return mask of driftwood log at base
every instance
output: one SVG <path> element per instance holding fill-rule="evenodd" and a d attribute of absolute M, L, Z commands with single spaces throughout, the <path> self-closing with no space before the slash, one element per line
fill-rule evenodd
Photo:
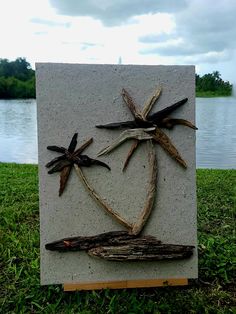
<path fill-rule="evenodd" d="M 143 261 L 166 260 L 172 260 L 188 258 L 193 254 L 193 246 L 178 245 L 154 243 L 147 241 L 140 243 L 134 240 L 129 240 L 126 245 L 112 246 L 101 246 L 89 250 L 88 253 L 90 256 L 99 257 L 111 261 Z"/>
<path fill-rule="evenodd" d="M 193 253 L 194 246 L 168 244 L 164 244 L 152 236 L 139 236 L 130 234 L 126 231 L 114 231 L 86 237 L 81 236 L 68 238 L 63 239 L 46 244 L 45 247 L 47 250 L 63 252 L 70 251 L 77 251 L 84 250 L 91 256 L 97 257 L 112 261 L 142 261 L 165 260 L 171 260 L 189 258 Z"/>

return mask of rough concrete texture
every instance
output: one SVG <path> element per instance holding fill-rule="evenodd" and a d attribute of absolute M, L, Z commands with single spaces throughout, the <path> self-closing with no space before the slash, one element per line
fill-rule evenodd
<path fill-rule="evenodd" d="M 44 247 L 46 243 L 66 237 L 81 235 L 92 235 L 113 230 L 122 230 L 121 226 L 108 215 L 90 197 L 73 169 L 66 188 L 62 196 L 58 198 L 59 174 L 48 175 L 44 164 L 59 154 L 46 150 L 47 145 L 68 146 L 73 134 L 78 131 L 78 146 L 91 137 L 95 138 L 93 144 L 84 152 L 95 159 L 97 152 L 113 141 L 122 131 L 96 129 L 95 125 L 132 119 L 132 115 L 122 100 L 121 91 L 124 86 L 130 93 L 137 103 L 141 107 L 157 86 L 162 86 L 162 94 L 152 111 L 152 113 L 188 96 L 188 102 L 173 113 L 172 117 L 188 119 L 194 123 L 195 115 L 195 72 L 193 66 L 161 66 L 115 65 L 55 64 L 38 63 L 36 67 L 37 89 L 40 197 L 41 245 L 41 284 L 51 284 L 73 282 L 93 282 L 115 280 L 162 278 L 197 278 L 197 254 L 188 260 L 165 262 L 110 262 L 90 257 L 84 252 L 62 253 L 46 251 Z M 195 131 L 183 126 L 176 126 L 172 131 L 166 131 L 187 163 L 187 171 L 178 165 L 160 146 L 156 145 L 158 165 L 158 179 L 155 206 L 143 233 L 152 235 L 166 243 L 197 245 L 195 162 Z M 84 168 L 84 173 L 95 188 L 112 207 L 131 221 L 135 221 L 144 204 L 148 179 L 148 160 L 146 143 L 142 144 L 133 156 L 126 172 L 122 173 L 122 166 L 132 141 L 124 144 L 108 155 L 98 158 L 110 165 L 112 171 L 99 167 Z"/>

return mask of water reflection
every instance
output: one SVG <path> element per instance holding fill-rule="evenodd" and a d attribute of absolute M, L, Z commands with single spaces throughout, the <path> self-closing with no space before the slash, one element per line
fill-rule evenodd
<path fill-rule="evenodd" d="M 31 163 L 37 163 L 37 135 L 36 112 L 36 104 L 35 100 L 0 100 L 0 161 L 3 162 Z"/>
<path fill-rule="evenodd" d="M 231 97 L 225 98 L 197 98 L 196 103 L 196 125 L 198 126 L 197 137 L 197 168 L 221 168 L 223 169 L 232 168 L 236 169 L 236 98 Z M 36 111 L 36 104 L 35 100 L 0 100 L 0 162 L 35 163 L 37 163 L 37 134 Z"/>
<path fill-rule="evenodd" d="M 235 133 L 236 125 L 236 98 L 232 97 L 225 98 L 197 98 L 196 107 L 196 117 L 198 129 L 197 134 L 197 168 L 220 168 L 225 169 L 232 168 L 236 168 L 236 131 Z"/>

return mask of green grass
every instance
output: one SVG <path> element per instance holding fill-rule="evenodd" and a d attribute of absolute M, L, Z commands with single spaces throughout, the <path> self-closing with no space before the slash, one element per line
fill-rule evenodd
<path fill-rule="evenodd" d="M 21 165 L 0 163 L 0 288 L 0 313 L 87 313 L 209 313 L 236 313 L 235 281 L 236 276 L 235 243 L 235 220 L 236 170 L 197 170 L 197 177 L 199 251 L 199 282 L 190 287 L 180 288 L 169 288 L 117 290 L 109 290 L 89 292 L 64 293 L 60 285 L 41 287 L 39 281 L 39 232 L 37 166 L 29 165 Z"/>

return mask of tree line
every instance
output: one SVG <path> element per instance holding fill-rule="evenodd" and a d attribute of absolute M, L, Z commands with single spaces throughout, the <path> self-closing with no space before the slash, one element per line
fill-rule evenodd
<path fill-rule="evenodd" d="M 0 99 L 29 98 L 35 98 L 35 72 L 25 58 L 18 58 L 14 61 L 10 61 L 7 59 L 0 59 Z M 232 85 L 227 81 L 223 81 L 221 78 L 221 74 L 217 71 L 212 72 L 214 73 L 209 73 L 202 76 L 196 74 L 196 96 L 230 96 L 232 93 Z"/>
<path fill-rule="evenodd" d="M 35 98 L 35 72 L 25 58 L 18 58 L 14 61 L 10 61 L 7 59 L 0 59 L 0 99 L 29 98 Z"/>
<path fill-rule="evenodd" d="M 200 75 L 196 74 L 196 95 L 199 96 L 230 96 L 232 95 L 232 91 L 233 85 L 231 84 L 227 81 L 223 81 L 219 72 L 220 71 L 215 71 L 212 73 L 206 74 L 201 77 Z"/>

